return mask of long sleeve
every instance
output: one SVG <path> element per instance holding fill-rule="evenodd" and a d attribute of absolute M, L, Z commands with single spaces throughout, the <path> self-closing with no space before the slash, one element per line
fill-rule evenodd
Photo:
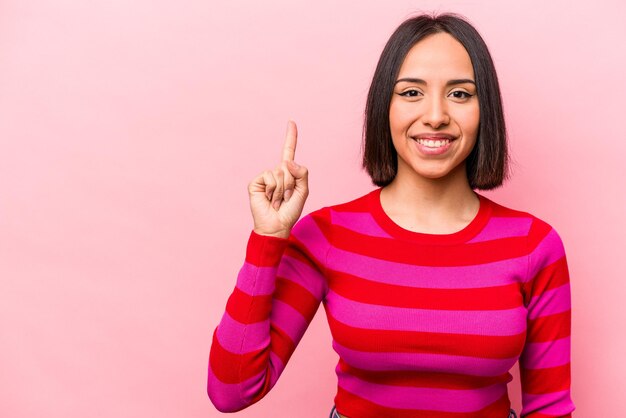
<path fill-rule="evenodd" d="M 528 237 L 528 269 L 527 280 L 523 286 L 524 302 L 527 309 L 527 334 L 525 346 L 519 360 L 523 407 L 521 413 L 521 418 L 538 418 L 571 417 L 575 407 L 572 401 L 570 388 L 571 384 L 571 296 L 569 274 L 565 251 L 562 241 L 555 229 L 545 222 L 535 218 Z"/>
<path fill-rule="evenodd" d="M 324 213 L 321 209 L 300 219 L 294 226 L 288 239 L 264 236 L 251 231 L 247 245 L 245 261 L 238 274 L 235 287 L 228 300 L 220 322 L 213 333 L 208 370 L 207 393 L 215 407 L 222 412 L 235 412 L 250 406 L 265 396 L 276 383 L 327 292 L 327 286 L 324 274 L 324 263 L 329 245 L 323 234 Z"/>

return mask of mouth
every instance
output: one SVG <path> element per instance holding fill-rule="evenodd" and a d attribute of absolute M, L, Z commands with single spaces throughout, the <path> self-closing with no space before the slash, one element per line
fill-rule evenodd
<path fill-rule="evenodd" d="M 419 138 L 413 137 L 412 139 L 419 144 L 426 147 L 435 149 L 447 146 L 457 138 Z"/>

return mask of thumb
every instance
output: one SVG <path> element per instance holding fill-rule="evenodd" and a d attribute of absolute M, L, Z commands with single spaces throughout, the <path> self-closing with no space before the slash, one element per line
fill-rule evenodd
<path fill-rule="evenodd" d="M 297 184 L 299 184 L 303 181 L 306 181 L 307 171 L 308 170 L 304 167 L 299 165 L 292 160 L 289 160 L 287 166 L 290 172 L 294 177 L 296 181 Z"/>

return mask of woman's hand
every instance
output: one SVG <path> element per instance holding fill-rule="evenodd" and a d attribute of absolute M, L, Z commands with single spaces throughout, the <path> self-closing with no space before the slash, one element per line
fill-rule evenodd
<path fill-rule="evenodd" d="M 297 138 L 297 128 L 295 122 L 288 120 L 287 132 L 282 154 L 282 161 L 272 170 L 265 170 L 251 181 L 248 186 L 251 210 L 254 221 L 254 232 L 263 235 L 269 235 L 287 239 L 293 226 L 297 222 L 302 212 L 308 193 L 308 171 L 306 167 L 295 165 L 294 160 Z"/>

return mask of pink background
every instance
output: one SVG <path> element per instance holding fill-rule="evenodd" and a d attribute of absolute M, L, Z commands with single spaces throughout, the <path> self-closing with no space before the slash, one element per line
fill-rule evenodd
<path fill-rule="evenodd" d="M 384 43 L 402 20 L 420 11 L 457 11 L 474 23 L 490 47 L 500 79 L 514 160 L 512 180 L 499 190 L 483 194 L 503 204 L 532 212 L 552 224 L 563 238 L 569 260 L 573 297 L 572 392 L 578 418 L 606 417 L 622 412 L 626 384 L 625 289 L 625 138 L 626 9 L 623 1 L 395 1 L 391 5 L 376 1 L 343 2 L 324 1 L 137 1 L 0 0 L 0 414 L 4 417 L 218 417 L 205 392 L 211 334 L 220 319 L 243 259 L 252 220 L 248 204 L 247 184 L 257 173 L 278 163 L 288 117 L 298 122 L 299 134 L 296 161 L 309 167 L 311 192 L 303 213 L 358 196 L 374 188 L 359 165 L 362 113 L 369 83 Z M 336 390 L 336 360 L 324 314 L 321 308 L 279 381 L 267 397 L 236 416 L 326 418 Z M 515 409 L 521 408 L 517 365 L 509 392 Z"/>

